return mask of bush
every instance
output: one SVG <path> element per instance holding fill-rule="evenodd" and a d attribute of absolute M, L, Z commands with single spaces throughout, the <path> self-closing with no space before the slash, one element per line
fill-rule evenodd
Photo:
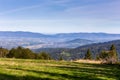
<path fill-rule="evenodd" d="M 4 57 L 2 58 L 6 57 L 6 55 L 10 52 L 6 49 L 1 47 L 0 50 L 0 57 Z"/>
<path fill-rule="evenodd" d="M 35 57 L 34 53 L 29 49 L 21 48 L 23 47 L 17 47 L 19 48 L 14 49 L 16 48 L 11 49 L 7 55 L 8 58 L 16 58 L 29 59 L 34 59 Z"/>
<path fill-rule="evenodd" d="M 52 59 L 50 55 L 49 54 L 45 52 L 40 52 L 42 53 L 37 54 L 37 59 L 49 60 Z"/>

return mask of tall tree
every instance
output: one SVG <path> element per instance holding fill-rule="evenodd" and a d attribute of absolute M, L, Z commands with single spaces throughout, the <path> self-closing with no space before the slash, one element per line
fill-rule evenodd
<path fill-rule="evenodd" d="M 88 49 L 86 54 L 85 55 L 84 59 L 92 59 L 92 55 L 90 49 Z"/>
<path fill-rule="evenodd" d="M 109 54 L 110 56 L 109 55 L 110 59 L 110 63 L 112 63 L 112 64 L 117 62 L 118 61 L 118 57 L 115 45 L 113 43 L 110 48 Z"/>
<path fill-rule="evenodd" d="M 109 50 L 110 51 L 102 51 L 99 55 L 100 60 L 101 59 L 103 63 L 114 64 L 118 61 L 118 57 L 115 45 L 113 43 L 113 46 L 112 44 Z"/>

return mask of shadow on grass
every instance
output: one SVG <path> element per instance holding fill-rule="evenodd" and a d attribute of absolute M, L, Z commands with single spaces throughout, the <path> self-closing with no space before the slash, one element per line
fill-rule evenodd
<path fill-rule="evenodd" d="M 103 80 L 97 77 L 99 76 L 95 76 L 97 75 L 109 78 L 114 78 L 112 79 L 120 80 L 120 72 L 119 68 L 120 69 L 118 65 L 110 65 L 94 64 L 84 64 L 85 66 L 89 66 L 87 67 L 83 67 L 67 66 L 53 66 L 53 68 L 56 68 L 60 70 L 67 71 L 69 71 L 73 74 L 66 73 L 68 74 L 63 73 L 59 73 L 49 72 L 41 71 L 33 70 L 18 68 L 10 68 L 8 69 L 18 70 L 22 70 L 24 73 L 24 71 L 28 72 L 32 72 L 37 74 L 40 75 L 47 75 L 52 76 L 52 77 L 43 78 L 39 77 L 38 79 L 38 77 L 30 76 L 18 76 L 3 74 L 1 72 L 0 76 L 0 80 L 53 80 L 53 77 L 56 77 L 57 77 L 57 80 L 65 80 L 63 79 L 72 80 Z"/>
<path fill-rule="evenodd" d="M 65 66 L 61 66 L 58 68 L 61 68 L 65 70 L 69 70 L 73 72 L 74 75 L 76 75 L 80 76 L 81 75 L 77 73 L 84 73 L 92 75 L 90 76 L 95 76 L 91 78 L 95 78 L 96 74 L 97 75 L 101 76 L 99 75 L 104 76 L 108 78 L 111 78 L 116 80 L 120 80 L 120 66 L 118 65 L 114 65 L 100 64 L 86 64 L 85 62 L 84 66 L 85 65 L 89 68 L 83 67 L 71 67 L 67 66 L 69 67 Z"/>
<path fill-rule="evenodd" d="M 63 79 L 72 80 L 102 80 L 98 78 L 97 78 L 94 76 L 92 76 L 88 74 L 87 75 L 85 74 L 81 74 L 81 76 L 78 76 L 74 74 L 75 75 L 70 75 L 69 73 L 67 74 L 61 73 L 63 74 L 59 73 L 54 73 L 42 71 L 31 70 L 16 68 L 9 68 L 11 69 L 20 70 L 30 72 L 36 73 L 40 75 L 43 74 L 41 75 L 45 74 L 43 75 L 48 75 L 53 77 L 57 77 L 57 80 L 65 80 Z M 43 79 L 39 78 L 41 79 L 38 78 L 37 80 L 53 80 L 52 78 L 45 78 Z M 25 80 L 29 80 L 30 76 L 28 76 L 24 77 L 26 78 Z M 35 78 L 34 76 L 32 80 L 36 80 L 37 79 Z M 24 80 L 24 79 L 21 78 L 20 80 Z M 59 66 L 58 68 L 60 68 Z M 63 68 L 62 66 L 61 68 Z M 68 69 L 69 71 L 69 68 Z M 71 69 L 72 69 L 72 68 L 71 67 Z M 28 79 L 27 78 L 28 77 Z"/>
<path fill-rule="evenodd" d="M 31 76 L 21 76 L 9 75 L 0 73 L 0 80 L 53 80 L 49 78 L 39 78 Z"/>

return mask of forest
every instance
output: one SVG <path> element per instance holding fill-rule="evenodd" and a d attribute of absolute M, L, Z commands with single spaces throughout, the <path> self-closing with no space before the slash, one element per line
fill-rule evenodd
<path fill-rule="evenodd" d="M 18 46 L 17 48 L 13 48 L 9 50 L 1 47 L 0 50 L 0 57 L 5 58 L 12 58 L 27 59 L 36 59 L 51 60 L 68 60 L 66 61 L 74 60 L 85 59 L 96 60 L 100 60 L 102 59 L 104 61 L 108 61 L 110 63 L 115 63 L 119 61 L 119 47 L 120 47 L 119 43 L 120 41 L 118 40 L 114 41 L 112 41 L 103 43 L 93 44 L 80 47 L 73 49 L 64 49 L 66 48 L 52 49 L 52 48 L 48 50 L 49 49 L 45 49 L 42 51 L 36 52 L 31 50 L 27 48 L 25 48 Z"/>

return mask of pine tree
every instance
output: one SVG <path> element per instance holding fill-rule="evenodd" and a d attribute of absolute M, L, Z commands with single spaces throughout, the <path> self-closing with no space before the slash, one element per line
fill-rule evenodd
<path fill-rule="evenodd" d="M 110 48 L 110 50 L 116 50 L 116 48 L 114 44 L 112 44 Z"/>
<path fill-rule="evenodd" d="M 115 45 L 114 44 L 112 45 L 111 46 L 109 50 L 110 51 L 102 51 L 99 55 L 99 57 L 102 61 L 102 63 L 113 64 L 114 64 L 118 61 L 118 57 Z"/>
<path fill-rule="evenodd" d="M 90 49 L 88 49 L 86 55 L 85 53 L 85 58 L 83 59 L 87 59 L 91 60 L 92 59 L 92 55 Z"/>
<path fill-rule="evenodd" d="M 109 55 L 109 59 L 110 57 L 109 61 L 111 64 L 116 63 L 118 61 L 118 57 L 115 45 L 113 43 L 112 46 L 110 48 Z"/>

